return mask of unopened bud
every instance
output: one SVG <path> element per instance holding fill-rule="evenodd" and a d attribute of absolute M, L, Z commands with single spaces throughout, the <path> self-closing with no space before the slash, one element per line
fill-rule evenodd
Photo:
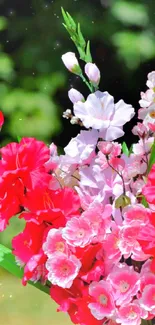
<path fill-rule="evenodd" d="M 91 63 L 87 63 L 85 66 L 85 72 L 87 76 L 92 83 L 92 84 L 97 85 L 99 84 L 100 80 L 100 71 L 96 65 L 96 64 Z"/>
<path fill-rule="evenodd" d="M 80 123 L 79 122 L 79 118 L 78 118 L 75 116 L 73 116 L 70 121 L 70 122 L 72 125 Z"/>
<path fill-rule="evenodd" d="M 78 102 L 78 101 L 82 101 L 82 102 L 84 101 L 84 97 L 83 96 L 80 92 L 73 88 L 71 88 L 68 93 L 69 98 L 72 103 L 74 104 Z"/>
<path fill-rule="evenodd" d="M 64 118 L 68 119 L 72 117 L 72 113 L 70 109 L 68 109 L 64 112 L 63 113 L 63 118 Z"/>
<path fill-rule="evenodd" d="M 78 61 L 75 55 L 75 53 L 71 52 L 67 52 L 66 54 L 62 55 L 62 60 L 67 69 L 73 73 L 79 75 L 81 74 L 81 69 L 79 65 Z"/>
<path fill-rule="evenodd" d="M 121 208 L 123 208 L 131 204 L 131 199 L 127 196 L 123 194 L 121 195 L 116 199 L 115 203 L 115 207 L 116 209 Z"/>

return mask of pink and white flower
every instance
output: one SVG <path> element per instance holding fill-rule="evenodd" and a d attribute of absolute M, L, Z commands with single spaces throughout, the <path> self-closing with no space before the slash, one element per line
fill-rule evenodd
<path fill-rule="evenodd" d="M 73 281 L 77 276 L 81 267 L 81 263 L 77 257 L 73 255 L 67 256 L 66 254 L 60 253 L 53 253 L 48 259 L 46 263 L 46 267 L 49 272 L 48 273 L 48 280 L 54 285 L 58 285 L 59 287 L 66 288 L 70 288 L 72 285 Z"/>
<path fill-rule="evenodd" d="M 141 318 L 146 319 L 148 315 L 147 311 L 143 310 L 139 305 L 137 301 L 138 300 L 134 301 L 134 302 L 127 305 L 124 305 L 120 307 L 117 313 L 116 320 L 116 322 L 121 324 L 122 325 L 140 325 L 141 323 Z"/>
<path fill-rule="evenodd" d="M 71 140 L 68 145 L 64 148 L 65 154 L 69 157 L 67 158 L 71 158 L 72 163 L 79 164 L 87 164 L 91 162 L 91 160 L 95 155 L 95 150 L 98 138 L 98 133 L 96 130 L 92 130 L 90 131 L 81 131 L 79 135 L 77 135 L 77 137 L 71 139 Z"/>
<path fill-rule="evenodd" d="M 146 108 L 149 107 L 154 100 L 155 96 L 155 94 L 153 90 L 154 89 L 148 89 L 145 93 L 143 92 L 140 93 L 141 97 L 141 101 L 140 99 L 139 103 L 142 108 Z"/>
<path fill-rule="evenodd" d="M 107 92 L 102 92 L 98 91 L 89 95 L 87 99 L 84 103 L 80 102 L 74 104 L 74 112 L 77 117 L 81 119 L 83 123 L 86 128 L 90 128 L 91 127 L 100 131 L 100 135 L 104 140 L 111 141 L 120 137 L 123 136 L 124 133 L 122 129 L 123 125 L 131 119 L 134 115 L 134 108 L 130 105 L 126 104 L 122 99 L 118 103 L 114 104 L 114 98 Z"/>
<path fill-rule="evenodd" d="M 146 285 L 143 291 L 141 299 L 139 300 L 140 302 L 140 306 L 145 310 L 155 315 L 155 284 L 148 284 L 150 285 Z"/>
<path fill-rule="evenodd" d="M 62 233 L 62 235 L 65 240 L 69 245 L 77 247 L 84 247 L 90 243 L 95 235 L 92 227 L 84 217 L 79 217 L 81 218 L 72 217 L 67 223 L 65 228 L 63 228 Z"/>
<path fill-rule="evenodd" d="M 137 293 L 139 291 L 140 285 L 140 281 L 139 274 L 133 270 L 133 268 L 128 266 L 125 264 L 118 264 L 118 266 L 114 267 L 112 271 L 109 275 L 107 279 L 110 283 L 113 289 L 112 291 L 117 306 L 121 306 L 123 304 L 128 304 Z"/>
<path fill-rule="evenodd" d="M 53 253 L 58 252 L 66 253 L 68 252 L 68 248 L 66 243 L 62 236 L 62 228 L 58 229 L 52 228 L 48 233 L 45 243 L 43 245 L 43 249 L 45 253 L 48 257 L 52 255 Z"/>
<path fill-rule="evenodd" d="M 115 309 L 114 299 L 111 292 L 111 287 L 109 283 L 106 282 L 108 281 L 102 280 L 98 282 L 92 282 L 89 287 L 89 292 L 90 296 L 94 298 L 94 302 L 90 303 L 89 303 L 88 307 L 90 308 L 92 314 L 96 319 L 101 320 L 105 317 L 111 317 L 114 315 Z"/>
<path fill-rule="evenodd" d="M 148 79 L 146 83 L 147 87 L 150 88 L 154 88 L 155 86 L 155 71 L 153 71 L 149 73 L 147 77 L 148 77 Z"/>

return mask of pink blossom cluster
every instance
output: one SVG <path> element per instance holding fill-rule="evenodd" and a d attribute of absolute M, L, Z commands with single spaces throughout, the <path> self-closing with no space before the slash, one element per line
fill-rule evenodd
<path fill-rule="evenodd" d="M 67 312 L 74 324 L 87 325 L 112 325 L 116 324 L 127 325 L 140 325 L 142 320 L 151 320 L 155 318 L 155 163 L 150 172 L 148 168 L 155 135 L 155 71 L 149 73 L 147 82 L 148 90 L 141 93 L 140 107 L 138 114 L 140 120 L 131 132 L 138 137 L 138 142 L 126 153 L 122 144 L 115 141 L 124 135 L 123 127 L 135 114 L 134 108 L 122 100 L 116 103 L 110 93 L 97 90 L 100 79 L 100 72 L 95 64 L 87 63 L 85 67 L 85 73 L 94 90 L 86 99 L 78 90 L 71 89 L 68 96 L 73 104 L 73 111 L 65 112 L 65 117 L 81 125 L 82 129 L 78 135 L 72 139 L 64 149 L 64 155 L 58 156 L 56 147 L 53 143 L 49 148 L 41 142 L 31 138 L 25 138 L 18 144 L 10 144 L 1 149 L 2 158 L 0 162 L 1 179 L 0 216 L 0 230 L 3 231 L 12 216 L 18 214 L 26 223 L 24 231 L 13 239 L 13 252 L 19 265 L 24 268 L 23 285 L 29 280 L 34 281 L 40 281 L 50 288 L 50 296 L 59 306 L 57 310 Z M 69 52 L 62 57 L 67 68 L 73 73 L 80 74 L 81 69 L 74 53 Z"/>

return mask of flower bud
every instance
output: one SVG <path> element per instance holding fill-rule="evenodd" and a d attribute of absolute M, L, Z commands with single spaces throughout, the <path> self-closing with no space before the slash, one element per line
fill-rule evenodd
<path fill-rule="evenodd" d="M 68 93 L 69 98 L 72 103 L 74 104 L 78 102 L 78 101 L 82 101 L 82 102 L 84 101 L 84 97 L 83 96 L 80 92 L 73 88 L 71 88 Z"/>
<path fill-rule="evenodd" d="M 67 52 L 66 54 L 62 55 L 62 60 L 67 69 L 73 73 L 79 75 L 81 74 L 81 69 L 79 65 L 78 61 L 75 55 L 75 53 L 71 52 Z"/>
<path fill-rule="evenodd" d="M 73 116 L 70 121 L 70 122 L 72 125 L 80 123 L 79 122 L 79 118 L 75 116 Z"/>
<path fill-rule="evenodd" d="M 116 199 L 115 203 L 115 207 L 116 209 L 121 208 L 123 208 L 131 204 L 131 199 L 126 195 L 123 194 L 121 195 Z"/>
<path fill-rule="evenodd" d="M 85 66 L 85 72 L 90 81 L 95 85 L 98 85 L 100 80 L 100 71 L 96 65 L 96 64 L 91 63 L 87 63 Z"/>

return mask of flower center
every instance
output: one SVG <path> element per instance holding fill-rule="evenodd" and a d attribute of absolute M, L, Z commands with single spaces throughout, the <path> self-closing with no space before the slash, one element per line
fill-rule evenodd
<path fill-rule="evenodd" d="M 123 294 L 124 293 L 129 289 L 129 284 L 125 281 L 120 281 L 120 290 Z"/>
<path fill-rule="evenodd" d="M 64 276 L 65 276 L 69 275 L 70 269 L 70 268 L 67 264 L 63 264 L 65 265 L 61 266 L 61 271 L 63 275 Z"/>
<path fill-rule="evenodd" d="M 85 234 L 85 233 L 84 229 L 79 229 L 77 233 L 77 237 L 79 238 L 83 238 Z"/>
<path fill-rule="evenodd" d="M 99 300 L 100 304 L 104 305 L 105 307 L 107 305 L 108 299 L 106 295 L 102 294 L 99 296 Z"/>
<path fill-rule="evenodd" d="M 135 319 L 137 317 L 137 313 L 135 312 L 131 309 L 128 315 L 128 318 L 131 319 Z"/>
<path fill-rule="evenodd" d="M 65 246 L 63 242 L 57 242 L 55 246 L 56 250 L 57 251 L 64 252 Z"/>
<path fill-rule="evenodd" d="M 149 114 L 151 118 L 155 119 L 155 111 L 151 111 L 153 112 L 149 112 L 151 113 Z"/>

